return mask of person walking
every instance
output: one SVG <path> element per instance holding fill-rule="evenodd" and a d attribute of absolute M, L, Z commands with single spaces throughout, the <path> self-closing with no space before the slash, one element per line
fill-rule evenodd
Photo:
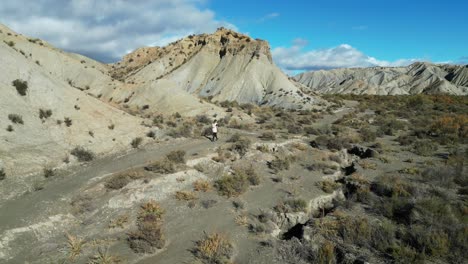
<path fill-rule="evenodd" d="M 212 124 L 212 139 L 211 141 L 213 142 L 218 140 L 217 131 L 218 133 L 218 124 L 216 119 L 215 119 Z"/>

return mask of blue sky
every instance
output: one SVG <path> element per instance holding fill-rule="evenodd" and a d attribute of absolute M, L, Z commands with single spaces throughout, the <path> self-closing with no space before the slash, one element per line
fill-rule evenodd
<path fill-rule="evenodd" d="M 273 47 L 291 45 L 292 40 L 296 38 L 302 38 L 309 41 L 308 49 L 327 48 L 343 44 L 348 44 L 372 56 L 391 61 L 403 58 L 425 58 L 435 61 L 455 61 L 460 58 L 468 55 L 468 1 L 403 1 L 399 0 L 385 1 L 368 0 L 350 1 L 333 0 L 329 1 L 268 1 L 264 0 L 250 1 L 241 0 L 239 1 L 210 1 L 210 5 L 220 18 L 227 20 L 237 26 L 242 31 L 249 32 L 252 36 L 268 39 Z M 269 14 L 276 14 L 275 18 L 267 19 L 260 23 L 258 19 Z"/>
<path fill-rule="evenodd" d="M 390 66 L 406 65 L 418 60 L 437 62 L 468 63 L 468 1 L 408 1 L 394 0 L 390 1 L 348 0 L 315 1 L 245 0 L 232 1 L 222 0 L 72 0 L 68 1 L 54 0 L 6 0 L 0 6 L 0 22 L 23 34 L 42 38 L 63 49 L 84 54 L 104 62 L 116 61 L 125 54 L 141 46 L 163 45 L 192 33 L 210 33 L 220 26 L 232 28 L 256 38 L 269 40 L 274 60 L 283 70 L 292 72 L 343 67 Z"/>

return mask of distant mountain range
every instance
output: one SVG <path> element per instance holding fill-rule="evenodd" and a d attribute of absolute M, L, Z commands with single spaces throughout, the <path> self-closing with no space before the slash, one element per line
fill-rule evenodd
<path fill-rule="evenodd" d="M 464 95 L 468 95 L 468 65 L 461 66 L 445 64 L 439 65 L 422 62 L 418 62 L 405 67 L 383 67 L 361 68 L 349 68 L 329 70 L 324 70 L 302 73 L 294 77 L 295 80 L 306 86 L 313 92 L 331 94 L 373 94 L 380 95 L 429 94 L 441 94 Z"/>

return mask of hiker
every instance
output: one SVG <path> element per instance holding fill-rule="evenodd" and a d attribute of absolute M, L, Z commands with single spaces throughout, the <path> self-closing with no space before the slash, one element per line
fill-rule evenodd
<path fill-rule="evenodd" d="M 216 142 L 218 139 L 217 135 L 218 129 L 218 124 L 216 118 L 213 122 L 212 127 L 212 140 L 210 141 L 214 142 L 216 138 Z"/>

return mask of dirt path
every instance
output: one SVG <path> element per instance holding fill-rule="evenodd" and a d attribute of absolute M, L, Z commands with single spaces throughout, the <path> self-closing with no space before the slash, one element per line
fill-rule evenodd
<path fill-rule="evenodd" d="M 91 179 L 111 174 L 134 167 L 139 167 L 143 166 L 149 162 L 165 156 L 169 152 L 175 150 L 185 150 L 188 157 L 195 153 L 205 153 L 212 152 L 219 146 L 225 143 L 232 131 L 223 135 L 219 141 L 214 143 L 205 138 L 201 139 L 188 139 L 172 141 L 150 146 L 132 153 L 126 155 L 109 157 L 102 159 L 83 165 L 83 169 L 68 175 L 63 176 L 52 180 L 46 184 L 43 190 L 32 192 L 13 200 L 7 201 L 0 207 L 1 216 L 0 221 L 0 232 L 9 229 L 30 224 L 55 213 L 59 213 L 62 209 L 59 207 L 64 206 L 69 202 L 66 198 L 76 192 Z"/>

